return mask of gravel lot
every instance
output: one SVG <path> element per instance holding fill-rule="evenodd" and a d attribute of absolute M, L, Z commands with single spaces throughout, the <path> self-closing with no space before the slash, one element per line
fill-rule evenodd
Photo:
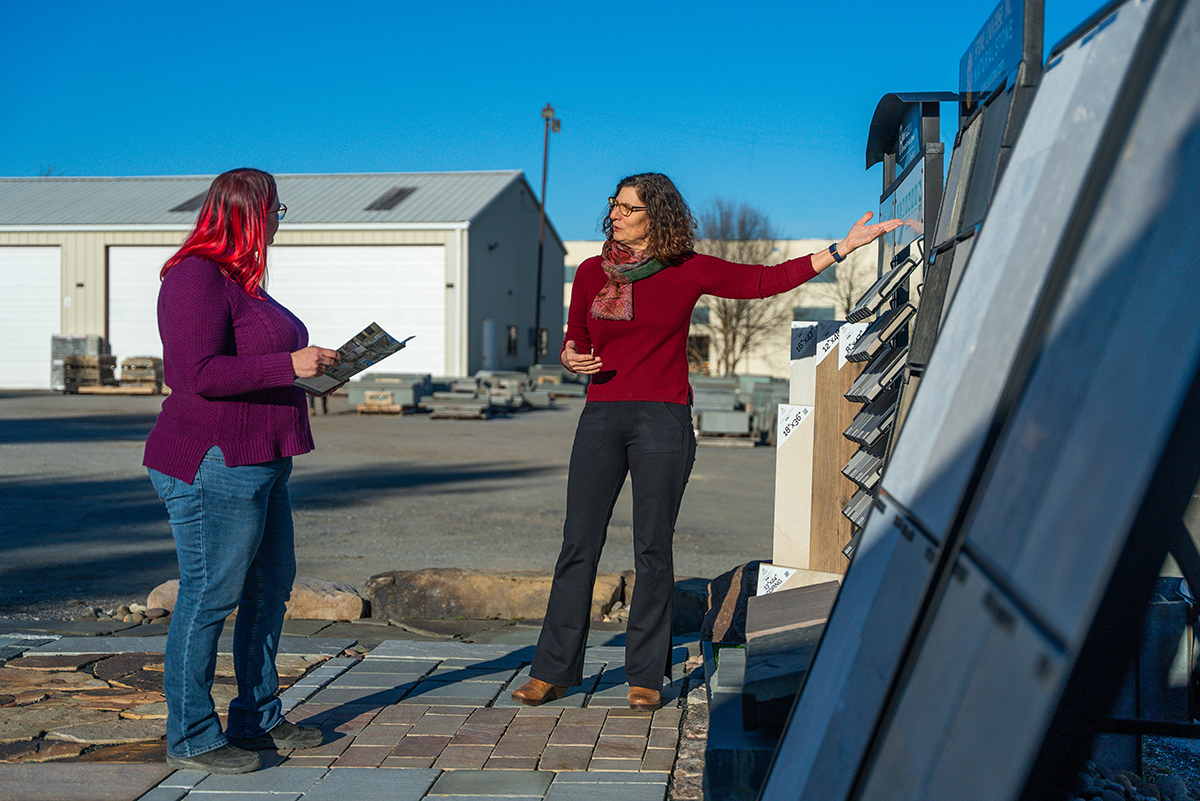
<path fill-rule="evenodd" d="M 380 572 L 441 566 L 551 570 L 560 541 L 570 443 L 582 399 L 559 400 L 557 408 L 486 420 L 430 420 L 427 415 L 360 416 L 347 410 L 345 398 L 333 398 L 329 414 L 311 417 L 317 450 L 296 459 L 292 482 L 300 575 L 364 585 L 367 578 Z M 140 464 L 143 443 L 161 405 L 160 397 L 71 395 L 5 391 L 0 400 L 0 616 L 67 616 L 81 604 L 102 606 L 142 599 L 152 587 L 178 574 L 166 513 Z M 763 446 L 752 448 L 701 447 L 676 530 L 676 573 L 709 578 L 750 559 L 771 557 L 775 451 Z M 601 571 L 632 568 L 630 491 L 626 490 L 614 513 Z"/>

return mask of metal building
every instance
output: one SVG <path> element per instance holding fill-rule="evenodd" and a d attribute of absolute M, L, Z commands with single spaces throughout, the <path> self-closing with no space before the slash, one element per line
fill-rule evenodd
<path fill-rule="evenodd" d="M 535 363 L 533 331 L 538 264 L 538 201 L 521 171 L 276 176 L 280 197 L 289 209 L 269 254 L 268 291 L 307 323 L 311 343 L 335 348 L 373 320 L 397 337 L 416 336 L 407 349 L 379 368 L 393 372 L 423 372 L 438 376 L 469 375 L 480 369 L 511 369 Z M 51 337 L 56 334 L 99 335 L 115 357 L 161 355 L 155 314 L 159 270 L 189 232 L 213 176 L 0 179 L 0 329 L 8 364 L 0 374 L 0 388 L 50 388 Z M 562 329 L 557 277 L 561 275 L 565 249 L 552 225 L 546 225 L 540 324 L 553 333 Z"/>

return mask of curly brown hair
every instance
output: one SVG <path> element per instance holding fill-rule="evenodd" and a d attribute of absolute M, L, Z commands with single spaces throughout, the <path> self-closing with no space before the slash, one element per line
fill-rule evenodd
<path fill-rule="evenodd" d="M 649 222 L 646 253 L 663 264 L 670 264 L 693 251 L 696 222 L 689 207 L 672 181 L 665 175 L 657 173 L 641 173 L 622 178 L 613 193 L 613 198 L 625 187 L 633 187 L 641 199 L 641 205 L 646 205 Z M 602 226 L 606 239 L 612 240 L 612 219 L 606 215 L 603 220 Z"/>

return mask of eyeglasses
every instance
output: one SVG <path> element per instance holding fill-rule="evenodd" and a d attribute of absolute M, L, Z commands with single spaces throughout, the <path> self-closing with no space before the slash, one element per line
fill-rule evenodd
<path fill-rule="evenodd" d="M 622 202 L 618 202 L 615 198 L 609 197 L 608 202 L 610 213 L 613 208 L 619 208 L 622 216 L 627 217 L 631 216 L 633 212 L 646 210 L 648 206 L 635 206 Z"/>
<path fill-rule="evenodd" d="M 278 219 L 281 223 L 286 215 L 287 209 L 286 205 L 280 203 L 276 212 L 278 216 Z"/>

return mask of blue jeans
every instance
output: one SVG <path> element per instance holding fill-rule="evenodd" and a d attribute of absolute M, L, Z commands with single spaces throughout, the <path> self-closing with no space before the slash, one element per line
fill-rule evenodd
<path fill-rule="evenodd" d="M 175 540 L 180 571 L 180 585 L 168 635 L 165 658 L 164 688 L 168 709 L 167 727 L 168 755 L 188 758 L 226 745 L 211 695 L 219 639 L 227 616 L 237 609 L 232 652 L 239 694 L 229 707 L 228 732 L 233 737 L 252 737 L 269 731 L 283 722 L 275 663 L 285 610 L 296 572 L 293 526 L 287 482 L 292 468 L 291 457 L 255 465 L 227 467 L 219 447 L 210 448 L 191 484 L 149 469 L 151 481 L 167 508 Z"/>

